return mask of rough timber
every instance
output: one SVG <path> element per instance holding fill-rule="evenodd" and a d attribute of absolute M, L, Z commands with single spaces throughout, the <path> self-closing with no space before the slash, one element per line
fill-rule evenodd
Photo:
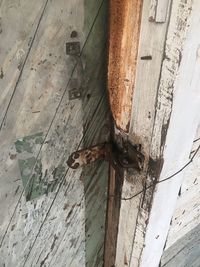
<path fill-rule="evenodd" d="M 0 33 L 0 105 L 0 137 L 1 149 L 0 160 L 1 164 L 0 173 L 1 180 L 0 195 L 1 200 L 0 211 L 0 266 L 10 267 L 15 266 L 65 266 L 72 267 L 85 266 L 102 266 L 104 246 L 104 235 L 107 183 L 107 165 L 99 162 L 82 180 L 81 171 L 72 171 L 68 169 L 66 162 L 68 155 L 82 145 L 88 145 L 106 138 L 107 109 L 105 89 L 105 53 L 107 6 L 105 1 L 98 0 L 94 1 L 72 0 L 20 1 L 0 1 L 1 28 Z M 81 54 L 79 58 L 66 55 L 65 46 L 66 42 L 80 42 Z M 75 86 L 82 91 L 82 99 L 69 100 L 69 91 Z"/>

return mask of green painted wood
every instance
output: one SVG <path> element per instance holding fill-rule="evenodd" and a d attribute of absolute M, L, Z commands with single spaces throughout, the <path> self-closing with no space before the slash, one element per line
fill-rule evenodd
<path fill-rule="evenodd" d="M 84 87 L 83 110 L 83 119 L 84 131 L 83 146 L 85 147 L 106 141 L 109 136 L 110 116 L 106 88 L 106 56 L 107 34 L 108 4 L 105 0 L 96 21 L 96 25 L 92 33 L 93 36 L 88 43 L 87 47 L 83 54 L 85 66 L 84 78 L 85 76 Z M 108 163 L 100 161 L 85 167 L 82 174 L 85 190 L 85 214 L 86 220 L 85 224 L 86 244 L 86 267 L 102 267 L 103 264 L 105 229 L 106 217 L 107 197 L 108 175 Z M 91 11 L 91 7 L 86 7 L 87 12 L 85 18 L 85 27 L 87 27 L 89 15 Z"/>
<path fill-rule="evenodd" d="M 50 55 L 50 50 L 48 46 L 56 46 L 58 62 L 63 57 L 67 57 L 61 64 L 59 68 L 55 66 L 53 77 L 43 76 L 55 85 L 50 93 L 45 86 L 39 86 L 38 95 L 32 96 L 32 86 L 25 91 L 25 85 L 29 83 L 25 78 L 30 78 L 29 82 L 33 85 L 34 77 L 38 75 L 40 70 L 45 74 L 45 69 L 55 63 L 39 64 L 39 69 L 27 70 L 31 65 L 26 65 L 27 71 L 9 109 L 6 126 L 0 136 L 2 140 L 8 132 L 13 133 L 3 145 L 4 154 L 11 152 L 16 158 L 13 164 L 17 171 L 13 177 L 9 174 L 12 182 L 17 179 L 20 187 L 13 196 L 3 200 L 8 201 L 9 213 L 5 212 L 6 216 L 1 226 L 1 231 L 3 238 L 0 249 L 0 266 L 37 266 L 64 266 L 73 267 L 84 266 L 86 261 L 93 266 L 102 266 L 103 252 L 107 183 L 107 164 L 97 163 L 96 173 L 85 173 L 81 174 L 81 170 L 74 171 L 67 168 L 66 160 L 70 154 L 81 147 L 106 138 L 108 133 L 102 134 L 105 130 L 104 124 L 108 114 L 105 87 L 105 73 L 106 3 L 102 6 L 102 1 L 89 0 L 85 1 L 80 0 L 68 2 L 59 0 L 59 4 L 54 1 L 49 2 L 43 19 L 41 29 L 35 45 L 37 52 L 42 42 Z M 83 48 L 81 59 L 84 67 L 84 82 L 78 65 L 74 70 L 70 80 L 70 72 L 75 67 L 77 62 L 75 58 L 69 58 L 65 55 L 65 41 L 73 40 L 63 32 L 69 26 L 69 34 L 73 30 L 77 30 L 78 36 L 75 40 L 80 41 Z M 37 178 L 44 186 L 45 180 L 49 183 L 56 182 L 57 186 L 53 192 L 46 192 L 38 198 L 26 202 L 27 190 L 21 195 L 22 190 L 21 173 L 26 187 L 28 179 L 30 184 Z M 69 100 L 68 94 L 71 82 L 75 78 L 81 86 L 83 91 L 83 99 Z M 46 93 L 48 101 L 43 98 L 44 113 L 41 109 L 33 110 L 39 112 L 26 118 L 27 112 L 33 106 L 39 108 L 38 101 L 39 93 Z M 72 15 L 72 21 L 68 18 L 62 21 L 52 22 L 53 17 L 59 18 L 54 14 L 69 12 L 69 4 Z M 76 28 L 77 13 L 81 19 L 87 18 L 81 32 L 79 24 Z M 43 142 L 36 145 L 34 134 L 42 132 Z M 31 165 L 35 162 L 33 169 L 28 178 L 26 166 L 29 160 Z M 48 29 L 54 36 L 52 40 L 48 40 L 48 34 L 44 34 L 44 29 Z M 36 191 L 34 186 L 29 191 L 31 198 L 35 197 Z M 86 220 L 86 231 L 90 236 L 85 243 L 85 218 Z M 18 107 L 19 99 L 26 91 L 26 95 Z M 60 81 L 68 87 L 60 90 Z M 63 170 L 54 175 L 61 165 Z M 42 72 L 39 80 L 43 85 Z M 86 208 L 85 208 L 84 185 L 86 196 Z M 31 56 L 34 62 L 37 53 Z M 59 94 L 54 103 L 55 94 Z M 17 118 L 17 112 L 23 116 Z M 8 158 L 2 158 L 6 164 Z M 55 34 L 60 37 L 56 40 Z M 54 30 L 52 23 L 56 25 Z M 20 159 L 23 164 L 19 165 Z"/>

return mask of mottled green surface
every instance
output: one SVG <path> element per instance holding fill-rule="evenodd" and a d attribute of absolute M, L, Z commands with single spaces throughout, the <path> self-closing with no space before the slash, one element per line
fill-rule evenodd
<path fill-rule="evenodd" d="M 11 134 L 10 139 L 2 154 L 4 158 L 9 157 L 6 161 L 11 167 L 1 176 L 4 181 L 3 194 L 6 194 L 4 204 L 9 200 L 6 206 L 9 210 L 7 214 L 1 211 L 1 218 L 7 217 L 2 224 L 2 232 L 3 239 L 0 255 L 0 266 L 53 266 L 66 267 L 85 266 L 85 218 L 86 220 L 86 235 L 90 236 L 86 241 L 86 256 L 87 266 L 102 266 L 106 207 L 107 177 L 107 163 L 100 162 L 91 167 L 87 176 L 81 175 L 81 170 L 68 169 L 67 160 L 70 154 L 80 148 L 82 144 L 89 145 L 101 139 L 101 128 L 107 116 L 105 86 L 105 33 L 106 29 L 105 14 L 106 9 L 102 7 L 102 0 L 57 0 L 55 1 L 48 1 L 42 15 L 38 14 L 38 25 L 28 58 L 6 117 L 5 131 Z M 76 65 L 77 59 L 66 55 L 65 50 L 66 42 L 73 42 L 78 41 L 83 49 L 81 55 L 84 71 L 84 78 L 81 72 L 80 64 Z M 77 85 L 82 91 L 83 99 L 69 100 L 69 91 L 73 80 L 77 80 Z M 12 21 L 14 12 L 27 24 L 30 22 L 28 15 L 20 16 L 25 13 L 22 5 L 20 12 L 13 11 L 7 18 Z M 10 157 L 7 149 L 13 144 L 13 140 L 16 140 L 16 147 Z M 56 188 L 47 196 L 38 196 L 48 193 L 54 185 L 54 180 Z M 27 199 L 34 199 L 34 201 L 25 201 L 23 192 L 24 186 Z M 71 37 L 72 30 L 77 32 L 77 38 Z M 83 125 L 82 116 L 84 120 L 84 143 L 83 140 Z M 43 134 L 27 136 L 42 131 Z M 27 9 L 32 2 L 28 0 Z M 15 136 L 23 138 L 17 141 Z M 85 197 L 84 195 L 83 184 L 85 185 Z M 39 10 L 39 0 L 36 4 Z M 22 35 L 20 30 L 17 35 Z M 17 61 L 14 57 L 13 62 Z M 31 7 L 29 11 L 32 14 Z"/>
<path fill-rule="evenodd" d="M 43 172 L 41 159 L 36 158 L 35 152 L 38 146 L 42 144 L 44 139 L 43 133 L 38 133 L 36 134 L 19 139 L 15 143 L 16 151 L 19 153 L 18 158 L 19 158 L 18 162 L 20 170 L 22 182 L 23 184 L 27 201 L 40 197 L 42 195 L 47 194 L 55 189 L 61 176 L 62 178 L 65 172 L 65 168 L 61 165 L 55 168 L 52 173 L 53 179 L 52 181 L 48 181 L 47 175 L 47 171 Z"/>
<path fill-rule="evenodd" d="M 108 8 L 107 1 L 103 1 L 98 15 L 96 19 L 96 23 L 91 33 L 92 38 L 88 42 L 86 49 L 84 49 L 83 58 L 85 65 L 84 77 L 85 77 L 83 105 L 84 138 L 84 148 L 105 141 L 109 133 L 105 131 L 109 129 L 109 112 L 106 88 L 106 54 L 107 32 L 107 15 Z M 94 164 L 88 165 L 83 172 L 83 178 L 85 190 L 85 205 L 86 227 L 86 267 L 103 267 L 103 262 L 105 229 L 107 198 L 108 172 L 108 163 L 106 162 L 100 161 Z M 91 5 L 88 5 L 90 1 L 86 1 L 85 10 L 85 27 L 87 28 L 88 21 L 90 20 Z M 90 123 L 88 128 L 88 122 Z"/>

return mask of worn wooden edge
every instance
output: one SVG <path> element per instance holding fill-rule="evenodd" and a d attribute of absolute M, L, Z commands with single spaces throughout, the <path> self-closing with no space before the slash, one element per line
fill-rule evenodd
<path fill-rule="evenodd" d="M 156 114 L 151 147 L 151 157 L 154 159 L 162 157 L 164 160 L 160 175 L 156 177 L 160 181 L 168 177 L 179 170 L 187 163 L 195 134 L 199 123 L 198 112 L 199 100 L 197 90 L 195 86 L 199 80 L 197 73 L 199 70 L 199 38 L 195 30 L 197 23 L 198 13 L 200 6 L 197 1 L 189 1 L 186 5 L 182 5 L 181 1 L 172 4 L 172 11 L 166 44 L 165 56 L 162 68 L 162 73 L 157 101 L 157 110 Z M 155 191 L 150 192 L 145 192 L 144 204 L 141 208 L 137 229 L 137 239 L 134 240 L 135 243 L 140 242 L 141 245 L 138 266 L 158 266 L 166 240 L 171 220 L 176 203 L 184 172 L 180 172 L 172 179 L 157 185 Z M 133 259 L 135 255 L 133 250 L 131 266 L 135 266 Z M 142 235 L 138 234 L 141 228 L 143 229 Z M 179 30 L 179 25 L 182 25 L 181 32 Z M 166 96 L 170 93 L 171 89 L 171 97 Z M 183 117 L 183 110 L 186 112 Z M 179 35 L 175 34 L 178 30 Z M 173 36 L 176 36 L 176 42 Z M 193 71 L 190 70 L 193 65 Z M 186 75 L 189 78 L 185 80 Z M 191 42 L 193 48 L 191 50 Z"/>
<path fill-rule="evenodd" d="M 132 99 L 134 88 L 135 77 L 137 60 L 139 39 L 141 22 L 142 0 L 130 0 L 126 1 L 114 0 L 110 0 L 109 11 L 109 44 L 108 67 L 108 86 L 110 105 L 114 121 L 117 127 L 125 132 L 129 132 L 132 106 Z"/>
<path fill-rule="evenodd" d="M 106 230 L 105 238 L 104 255 L 104 267 L 116 266 L 115 265 L 116 256 L 117 240 L 118 228 L 120 211 L 121 199 L 121 192 L 123 181 L 122 175 L 119 175 L 111 165 L 110 164 L 109 177 L 108 197 L 107 208 Z"/>

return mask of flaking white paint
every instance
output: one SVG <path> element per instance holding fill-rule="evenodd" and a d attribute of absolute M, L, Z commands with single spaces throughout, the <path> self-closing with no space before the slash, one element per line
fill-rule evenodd
<path fill-rule="evenodd" d="M 169 126 L 167 134 L 166 143 L 164 150 L 164 164 L 159 181 L 174 173 L 186 164 L 189 159 L 189 157 L 193 142 L 199 122 L 200 100 L 200 61 L 199 54 L 200 34 L 199 36 L 200 19 L 199 15 L 200 9 L 200 4 L 198 0 L 195 0 L 193 3 L 188 35 L 186 37 L 185 47 L 182 54 L 182 58 L 178 76 L 175 82 L 175 93 L 173 97 L 173 104 Z M 179 190 L 182 183 L 184 172 L 181 172 L 171 180 L 157 185 L 154 196 L 145 239 L 144 248 L 141 258 L 141 262 L 140 266 L 145 267 L 157 267 L 159 264 L 165 242 L 173 213 L 176 203 Z"/>

